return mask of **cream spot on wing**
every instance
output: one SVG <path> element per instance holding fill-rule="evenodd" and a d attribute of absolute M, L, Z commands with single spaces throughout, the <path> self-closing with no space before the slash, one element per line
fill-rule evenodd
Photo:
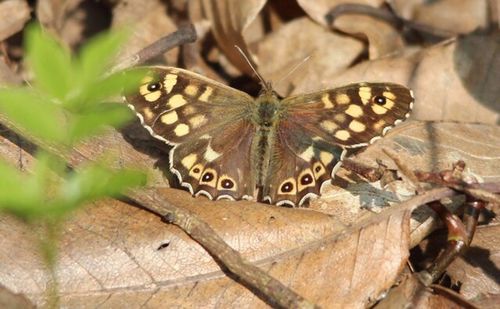
<path fill-rule="evenodd" d="M 348 95 L 344 93 L 340 93 L 336 95 L 335 101 L 339 104 L 346 104 L 350 103 L 350 99 Z"/>
<path fill-rule="evenodd" d="M 209 143 L 204 154 L 204 159 L 209 162 L 211 162 L 215 160 L 219 157 L 221 156 L 221 154 L 213 150 Z"/>
<path fill-rule="evenodd" d="M 372 96 L 371 89 L 370 87 L 360 87 L 358 93 L 360 97 L 363 104 L 368 104 Z"/>
<path fill-rule="evenodd" d="M 330 101 L 329 97 L 329 93 L 324 93 L 321 99 L 324 104 L 324 108 L 325 108 L 329 109 L 334 107 L 334 104 Z"/>
<path fill-rule="evenodd" d="M 189 133 L 189 126 L 183 123 L 181 123 L 175 127 L 174 132 L 178 137 L 186 135 Z"/>
<path fill-rule="evenodd" d="M 344 123 L 346 120 L 346 116 L 343 114 L 335 114 L 334 116 L 334 120 L 338 123 Z"/>
<path fill-rule="evenodd" d="M 173 124 L 174 123 L 178 121 L 178 116 L 176 112 L 177 111 L 171 111 L 161 116 L 160 121 L 161 119 L 161 122 L 167 125 Z"/>
<path fill-rule="evenodd" d="M 201 101 L 206 102 L 207 102 L 213 91 L 213 88 L 212 88 L 208 86 L 207 85 L 206 89 L 198 99 Z"/>
<path fill-rule="evenodd" d="M 312 158 L 314 155 L 314 150 L 312 146 L 309 146 L 306 150 L 299 155 L 299 157 L 308 162 L 310 162 Z"/>
<path fill-rule="evenodd" d="M 178 94 L 176 94 L 169 99 L 167 108 L 168 107 L 170 109 L 174 109 L 179 107 L 185 105 L 187 102 L 182 95 Z"/>
<path fill-rule="evenodd" d="M 190 169 L 189 174 L 189 175 L 197 180 L 199 180 L 199 179 L 204 168 L 204 166 L 202 164 L 198 163 Z"/>
<path fill-rule="evenodd" d="M 161 91 L 156 91 L 149 93 L 145 95 L 144 96 L 145 100 L 149 102 L 153 102 L 157 101 L 160 97 L 161 95 Z"/>
<path fill-rule="evenodd" d="M 335 134 L 334 136 L 338 139 L 343 141 L 347 141 L 350 137 L 350 133 L 346 130 L 338 130 Z"/>
<path fill-rule="evenodd" d="M 349 125 L 349 127 L 352 131 L 357 132 L 363 132 L 366 128 L 366 126 L 362 123 L 356 120 L 352 120 Z"/>
<path fill-rule="evenodd" d="M 194 85 L 189 85 L 185 87 L 184 91 L 187 95 L 194 96 L 196 95 L 198 91 L 198 87 Z"/>
<path fill-rule="evenodd" d="M 207 123 L 208 121 L 207 117 L 204 115 L 198 115 L 193 117 L 188 120 L 191 125 L 193 128 L 197 128 Z"/>
<path fill-rule="evenodd" d="M 298 190 L 299 192 L 309 187 L 314 187 L 316 183 L 315 179 L 311 170 L 312 169 L 307 168 L 300 173 L 298 178 L 297 181 Z"/>
<path fill-rule="evenodd" d="M 396 95 L 393 93 L 389 91 L 385 91 L 384 93 L 383 91 L 383 96 L 391 100 L 395 100 L 396 99 Z"/>
<path fill-rule="evenodd" d="M 323 152 L 320 152 L 320 159 L 323 164 L 324 165 L 326 166 L 333 161 L 334 156 L 330 153 L 325 151 L 321 151 Z"/>
<path fill-rule="evenodd" d="M 374 103 L 371 107 L 374 113 L 379 114 L 377 115 L 382 115 L 386 113 L 387 113 L 388 110 L 385 108 L 379 105 L 375 104 Z"/>
<path fill-rule="evenodd" d="M 141 80 L 141 84 L 147 84 L 153 80 L 153 77 L 151 76 L 146 76 Z"/>
<path fill-rule="evenodd" d="M 329 120 L 325 120 L 321 122 L 320 125 L 324 130 L 330 133 L 333 133 L 338 127 L 338 125 L 334 122 Z"/>
<path fill-rule="evenodd" d="M 194 107 L 190 105 L 189 105 L 185 107 L 182 112 L 185 116 L 188 116 L 193 114 L 197 112 L 196 111 L 195 107 Z"/>
<path fill-rule="evenodd" d="M 386 122 L 384 120 L 380 120 L 376 122 L 373 126 L 376 131 L 380 131 L 382 128 L 386 126 Z"/>
<path fill-rule="evenodd" d="M 177 75 L 173 74 L 167 74 L 164 81 L 164 85 L 167 93 L 170 93 L 177 82 Z"/>
<path fill-rule="evenodd" d="M 392 109 L 394 106 L 394 101 L 391 100 L 386 98 L 386 101 L 384 105 L 382 106 L 385 107 L 387 109 Z"/>
<path fill-rule="evenodd" d="M 154 115 L 150 108 L 148 107 L 147 107 L 142 110 L 142 114 L 143 114 L 145 119 L 147 120 L 151 120 L 154 116 Z"/>
<path fill-rule="evenodd" d="M 216 187 L 217 179 L 217 173 L 214 169 L 208 168 L 207 169 L 203 171 L 203 174 L 200 180 L 200 184 L 201 183 L 204 185 L 210 186 L 215 188 Z"/>
<path fill-rule="evenodd" d="M 345 112 L 348 116 L 349 115 L 354 118 L 357 118 L 363 115 L 363 111 L 361 107 L 357 105 L 353 104 L 349 105 L 349 106 Z"/>
<path fill-rule="evenodd" d="M 313 172 L 316 179 L 316 180 L 320 178 L 326 172 L 324 166 L 319 162 L 315 162 L 313 166 Z"/>
<path fill-rule="evenodd" d="M 181 164 L 188 170 L 196 163 L 197 159 L 197 154 L 193 153 L 185 157 L 181 160 Z"/>

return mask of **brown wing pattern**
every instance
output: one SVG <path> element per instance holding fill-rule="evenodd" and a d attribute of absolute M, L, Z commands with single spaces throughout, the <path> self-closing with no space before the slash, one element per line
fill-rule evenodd
<path fill-rule="evenodd" d="M 299 96 L 291 97 L 284 100 L 283 104 L 288 107 L 287 119 L 292 122 L 300 123 L 311 136 L 317 136 L 328 142 L 338 144 L 348 148 L 365 146 L 382 136 L 395 125 L 408 117 L 413 105 L 414 99 L 411 90 L 401 85 L 389 83 L 362 83 L 348 85 L 340 88 Z"/>
<path fill-rule="evenodd" d="M 194 73 L 182 69 L 167 67 L 152 67 L 137 91 L 125 96 L 125 100 L 138 115 L 143 125 L 154 137 L 174 146 L 170 153 L 170 170 L 177 175 L 182 186 L 188 188 L 193 195 L 205 195 L 212 199 L 226 198 L 231 199 L 239 199 L 253 196 L 253 190 L 249 156 L 254 127 L 248 120 L 248 113 L 254 101 L 249 95 Z"/>
<path fill-rule="evenodd" d="M 397 123 L 408 117 L 413 103 L 412 91 L 402 85 L 383 83 L 363 83 L 350 85 L 336 89 L 283 99 L 282 103 L 286 108 L 286 113 L 278 128 L 275 148 L 276 154 L 266 186 L 265 199 L 277 204 L 301 205 L 310 197 L 319 195 L 323 184 L 329 181 L 333 177 L 341 163 L 344 153 L 344 149 L 364 146 L 378 139 Z"/>

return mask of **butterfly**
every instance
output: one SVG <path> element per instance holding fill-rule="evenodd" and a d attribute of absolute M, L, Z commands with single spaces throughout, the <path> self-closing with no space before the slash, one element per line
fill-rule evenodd
<path fill-rule="evenodd" d="M 278 205 L 301 206 L 312 197 L 319 196 L 323 185 L 330 182 L 341 164 L 347 149 L 366 146 L 382 136 L 391 128 L 408 117 L 414 102 L 412 91 L 401 85 L 390 83 L 359 83 L 312 93 L 293 96 L 282 99 L 275 93 L 269 83 L 265 83 L 257 98 L 198 74 L 180 68 L 159 66 L 146 68 L 147 73 L 136 90 L 124 95 L 124 100 L 136 113 L 142 124 L 154 137 L 172 146 L 169 155 L 170 170 L 178 177 L 180 185 L 186 188 L 195 196 L 204 195 L 211 199 L 253 199 Z"/>

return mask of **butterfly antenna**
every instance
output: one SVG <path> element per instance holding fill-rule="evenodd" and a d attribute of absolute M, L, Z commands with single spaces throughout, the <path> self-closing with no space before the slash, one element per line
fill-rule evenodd
<path fill-rule="evenodd" d="M 266 82 L 264 79 L 258 72 L 246 54 L 239 46 L 235 45 L 234 46 L 244 58 L 248 64 L 249 66 L 260 81 L 262 85 L 265 90 L 271 90 L 270 83 Z"/>
<path fill-rule="evenodd" d="M 281 82 L 286 79 L 290 76 L 300 67 L 307 61 L 312 57 L 312 54 L 311 54 L 306 57 L 300 62 L 294 66 L 291 70 L 276 82 L 275 86 L 276 86 Z"/>

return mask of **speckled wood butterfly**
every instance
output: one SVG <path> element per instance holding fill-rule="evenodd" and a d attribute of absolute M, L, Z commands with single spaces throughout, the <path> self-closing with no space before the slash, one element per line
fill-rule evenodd
<path fill-rule="evenodd" d="M 414 101 L 411 90 L 403 86 L 390 83 L 362 83 L 281 99 L 267 83 L 257 98 L 187 70 L 170 67 L 150 67 L 138 90 L 125 96 L 125 100 L 137 114 L 145 128 L 155 137 L 173 146 L 170 152 L 170 170 L 179 177 L 180 184 L 196 196 L 204 195 L 211 199 L 255 199 L 279 205 L 300 206 L 311 197 L 320 195 L 322 185 L 328 183 L 339 168 L 346 149 L 364 146 L 379 138 L 395 125 L 408 117 Z"/>

